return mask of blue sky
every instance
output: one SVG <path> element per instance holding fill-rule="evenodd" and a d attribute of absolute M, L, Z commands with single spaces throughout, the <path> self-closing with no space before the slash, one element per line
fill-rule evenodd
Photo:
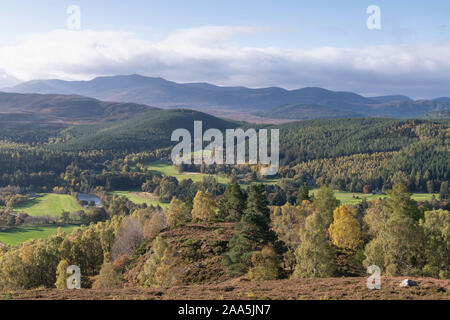
<path fill-rule="evenodd" d="M 419 41 L 450 40 L 450 1 L 444 0 L 423 1 L 391 0 L 333 0 L 311 1 L 291 0 L 287 1 L 245 0 L 190 0 L 176 1 L 172 0 L 156 1 L 74 0 L 64 1 L 1 0 L 0 5 L 0 20 L 2 24 L 0 40 L 2 44 L 9 44 L 19 40 L 21 36 L 31 33 L 48 31 L 56 29 L 65 28 L 67 15 L 65 11 L 70 4 L 79 5 L 82 11 L 82 29 L 111 29 L 136 32 L 142 37 L 149 40 L 166 35 L 175 29 L 180 29 L 211 25 L 247 26 L 266 27 L 272 30 L 262 35 L 243 38 L 240 42 L 250 45 L 284 47 L 282 48 L 299 47 L 330 46 L 352 47 L 377 44 L 409 43 Z M 382 10 L 382 31 L 369 31 L 365 24 L 367 18 L 366 9 L 371 4 L 377 4 Z"/>
<path fill-rule="evenodd" d="M 7 56 L 0 64 L 0 85 L 3 71 L 4 84 L 12 79 L 27 80 L 38 78 L 86 79 L 101 75 L 121 73 L 140 73 L 151 76 L 161 76 L 178 81 L 208 81 L 224 85 L 245 85 L 253 87 L 275 85 L 291 88 L 310 85 L 326 87 L 337 90 L 358 91 L 365 94 L 404 93 L 420 97 L 450 94 L 446 92 L 450 79 L 444 73 L 437 75 L 438 69 L 448 68 L 441 65 L 445 57 L 434 51 L 441 50 L 445 53 L 450 40 L 450 0 L 421 1 L 389 0 L 258 1 L 254 0 L 117 1 L 93 0 L 48 1 L 1 0 L 0 5 L 0 58 Z M 81 36 L 67 33 L 66 23 L 67 15 L 66 10 L 69 5 L 78 5 L 81 9 L 81 31 L 91 42 L 87 44 Z M 366 25 L 367 16 L 366 8 L 370 5 L 378 5 L 381 10 L 381 30 L 369 30 Z M 50 48 L 58 42 L 65 44 L 59 56 L 52 53 L 52 61 L 45 61 L 50 40 Z M 80 48 L 78 56 L 71 57 L 68 52 L 75 50 L 67 42 L 80 41 L 75 49 Z M 233 61 L 230 48 L 243 57 Z M 290 70 L 289 63 L 295 68 L 302 69 L 297 75 Z M 216 74 L 211 66 L 215 62 L 218 66 Z M 128 43 L 128 47 L 119 48 L 119 43 Z M 100 52 L 99 48 L 109 48 L 110 52 Z M 95 49 L 91 56 L 87 53 L 94 45 Z M 141 54 L 124 53 L 128 49 Z M 423 64 L 414 71 L 413 64 Z M 190 41 L 184 41 L 186 30 Z M 397 65 L 400 73 L 392 73 Z M 304 74 L 308 73 L 316 73 L 309 78 Z M 385 50 L 383 54 L 374 54 L 379 50 Z M 54 34 L 59 30 L 68 34 Z M 411 56 L 415 50 L 421 55 Z M 42 57 L 34 57 L 42 51 Z M 42 43 L 42 48 L 37 47 L 37 43 Z M 345 55 L 353 57 L 347 61 Z M 177 47 L 180 38 L 183 43 Z M 30 35 L 34 40 L 26 40 Z M 406 58 L 398 61 L 398 56 Z M 258 75 L 262 65 L 264 70 Z M 86 60 L 78 59 L 82 55 Z"/>

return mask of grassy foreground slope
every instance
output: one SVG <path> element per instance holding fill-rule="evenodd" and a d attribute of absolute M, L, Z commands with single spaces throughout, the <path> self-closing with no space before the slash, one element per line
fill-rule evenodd
<path fill-rule="evenodd" d="M 286 299 L 303 300 L 351 300 L 355 299 L 370 300 L 450 300 L 450 280 L 440 280 L 429 278 L 411 278 L 419 283 L 419 287 L 405 288 L 400 288 L 399 284 L 404 278 L 398 277 L 394 278 L 382 277 L 380 290 L 368 290 L 366 286 L 366 277 L 354 277 L 351 278 L 293 279 L 258 282 L 245 281 L 239 278 L 218 284 L 209 284 L 193 286 L 177 286 L 169 288 L 136 288 L 109 290 L 99 290 L 89 289 L 71 290 L 43 289 L 26 291 L 24 290 L 12 292 L 12 299 L 45 299 L 58 300 L 62 299 L 91 300 L 103 299 L 108 300 L 141 300 L 152 299 L 171 300 L 175 299 L 184 300 L 204 300 L 208 299 L 221 300 L 282 300 Z"/>
<path fill-rule="evenodd" d="M 42 194 L 38 195 L 35 199 L 22 203 L 14 207 L 15 211 L 24 212 L 31 216 L 42 216 L 47 215 L 54 216 L 58 216 L 64 211 L 73 212 L 78 211 L 83 209 L 77 202 L 75 198 L 69 195 L 61 194 L 55 194 L 52 193 L 48 194 Z"/>

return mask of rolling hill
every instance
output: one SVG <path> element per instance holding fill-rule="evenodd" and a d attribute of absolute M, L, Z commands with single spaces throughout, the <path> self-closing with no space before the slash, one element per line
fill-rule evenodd
<path fill-rule="evenodd" d="M 240 123 L 217 118 L 208 114 L 192 110 L 180 109 L 171 109 L 167 110 L 153 109 L 132 119 L 122 121 L 108 122 L 97 124 L 74 126 L 60 132 L 60 134 L 64 139 L 64 143 L 55 147 L 67 150 L 103 150 L 128 151 L 151 150 L 162 148 L 172 145 L 171 139 L 171 135 L 174 130 L 180 128 L 186 128 L 193 134 L 194 121 L 203 121 L 203 131 L 213 127 L 223 131 L 228 128 L 236 128 Z"/>
<path fill-rule="evenodd" d="M 231 117 L 238 111 L 251 113 L 262 112 L 285 105 L 317 105 L 332 108 L 326 112 L 332 117 L 341 117 L 341 112 L 368 116 L 406 118 L 418 117 L 435 110 L 450 109 L 450 102 L 445 98 L 440 98 L 433 100 L 414 101 L 407 97 L 400 95 L 373 97 L 369 98 L 350 92 L 337 92 L 316 87 L 309 87 L 293 90 L 288 90 L 277 87 L 273 87 L 253 89 L 244 87 L 221 87 L 206 83 L 177 83 L 160 78 L 146 77 L 138 75 L 99 77 L 89 81 L 35 80 L 4 89 L 8 92 L 52 94 L 73 94 L 87 96 L 102 100 L 137 103 L 166 108 L 170 107 L 195 109 L 215 114 L 220 110 L 221 115 L 226 109 Z"/>
<path fill-rule="evenodd" d="M 131 118 L 139 114 L 152 109 L 150 106 L 131 103 L 104 102 L 96 99 L 73 95 L 39 94 L 29 94 L 7 93 L 0 92 L 0 120 L 5 119 L 12 121 L 58 122 L 95 121 L 111 121 Z"/>

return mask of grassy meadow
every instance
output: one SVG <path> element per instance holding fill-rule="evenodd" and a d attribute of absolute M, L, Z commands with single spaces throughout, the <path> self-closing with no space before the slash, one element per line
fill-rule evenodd
<path fill-rule="evenodd" d="M 120 196 L 124 196 L 128 198 L 131 201 L 137 204 L 147 203 L 145 204 L 150 205 L 156 206 L 159 205 L 164 208 L 164 207 L 168 207 L 169 204 L 160 202 L 156 199 L 152 199 L 150 195 L 146 196 L 146 194 L 142 192 L 136 191 L 114 191 L 113 193 Z"/>
<path fill-rule="evenodd" d="M 9 230 L 5 231 L 0 231 L 0 242 L 10 245 L 15 245 L 26 241 L 30 239 L 42 239 L 46 238 L 55 233 L 59 226 L 31 226 L 25 227 L 13 228 Z M 71 233 L 76 226 L 72 225 L 67 225 L 65 226 L 61 226 L 62 230 L 67 233 Z"/>
<path fill-rule="evenodd" d="M 359 193 L 339 191 L 335 191 L 335 197 L 340 200 L 341 204 L 356 204 L 360 202 L 365 198 L 368 201 L 376 199 L 383 199 L 387 197 L 387 195 L 378 195 Z M 433 195 L 437 198 L 439 196 L 438 194 L 418 193 L 413 193 L 411 198 L 417 201 L 424 201 L 432 199 Z M 311 192 L 313 194 L 319 189 L 313 189 Z"/>
<path fill-rule="evenodd" d="M 177 169 L 171 165 L 167 163 L 163 162 L 153 162 L 148 164 L 147 163 L 147 167 L 150 171 L 158 173 L 165 176 L 171 176 L 176 177 L 178 181 L 186 179 L 191 179 L 195 182 L 202 181 L 203 178 L 210 175 L 201 173 L 191 172 L 187 172 L 179 173 Z M 219 183 L 226 184 L 229 182 L 229 178 L 217 175 L 212 175 L 217 179 Z"/>
<path fill-rule="evenodd" d="M 36 198 L 19 204 L 14 207 L 14 210 L 18 212 L 24 212 L 31 216 L 42 216 L 47 215 L 54 216 L 58 216 L 64 211 L 73 212 L 83 210 L 83 207 L 79 205 L 77 201 L 74 197 L 70 195 L 49 193 L 47 194 L 39 194 Z"/>

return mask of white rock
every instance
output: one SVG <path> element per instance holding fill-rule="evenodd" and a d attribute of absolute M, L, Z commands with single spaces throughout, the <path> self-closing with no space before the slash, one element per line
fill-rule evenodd
<path fill-rule="evenodd" d="M 415 286 L 418 286 L 418 283 L 412 280 L 408 279 L 403 279 L 405 280 L 401 281 L 400 286 L 401 287 L 407 288 Z"/>

